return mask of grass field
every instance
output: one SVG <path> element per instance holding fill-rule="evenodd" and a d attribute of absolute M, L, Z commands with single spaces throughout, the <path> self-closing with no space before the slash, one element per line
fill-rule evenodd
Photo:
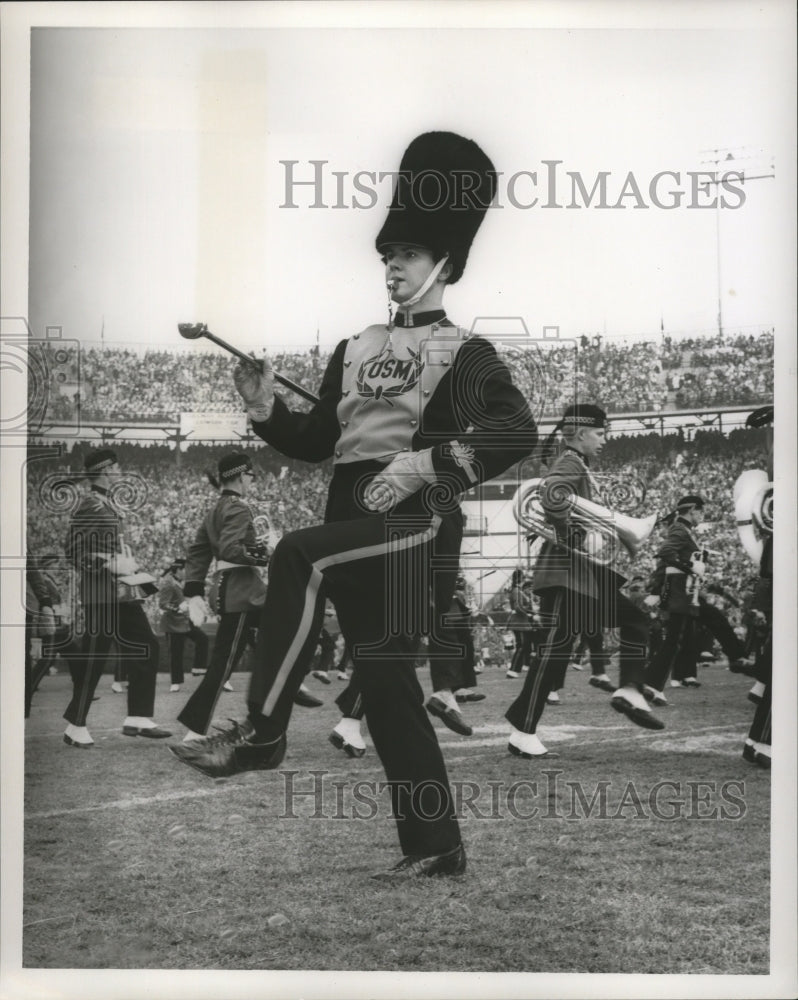
<path fill-rule="evenodd" d="M 744 762 L 740 754 L 753 711 L 745 696 L 750 682 L 717 666 L 703 669 L 700 690 L 670 690 L 663 733 L 642 732 L 609 708 L 607 696 L 587 686 L 588 673 L 569 672 L 561 706 L 546 708 L 540 736 L 561 758 L 532 763 L 507 756 L 504 711 L 519 685 L 497 668 L 479 677 L 487 700 L 464 708 L 476 731 L 470 739 L 438 730 L 459 799 L 470 870 L 460 879 L 431 880 L 399 890 L 370 881 L 368 874 L 399 860 L 386 795 L 366 794 L 383 775 L 372 748 L 355 762 L 331 748 L 326 737 L 339 716 L 332 700 L 343 684 L 312 687 L 326 702 L 322 709 L 295 709 L 283 769 L 214 782 L 176 762 L 163 743 L 121 736 L 125 698 L 110 692 L 111 677 L 103 677 L 88 721 L 97 749 L 82 753 L 61 743 L 69 677 L 46 677 L 36 695 L 26 734 L 23 965 L 28 968 L 254 969 L 767 974 L 769 947 L 769 773 Z M 160 674 L 155 718 L 183 736 L 175 718 L 196 678 L 178 694 L 168 694 L 168 675 Z M 242 717 L 247 677 L 234 675 L 235 694 L 224 694 L 218 717 Z"/>

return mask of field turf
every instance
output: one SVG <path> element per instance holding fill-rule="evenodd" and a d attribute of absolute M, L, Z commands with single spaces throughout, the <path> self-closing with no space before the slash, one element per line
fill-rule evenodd
<path fill-rule="evenodd" d="M 435 722 L 459 802 L 469 867 L 463 878 L 427 880 L 397 890 L 370 880 L 369 875 L 400 858 L 387 798 L 375 785 L 383 776 L 372 747 L 363 759 L 348 760 L 326 740 L 339 715 L 332 699 L 344 684 L 310 682 L 325 706 L 294 710 L 286 759 L 280 770 L 215 782 L 180 764 L 164 746 L 183 737 L 175 717 L 198 678 L 189 678 L 180 694 L 168 694 L 168 675 L 159 675 L 155 719 L 175 732 L 173 741 L 151 741 L 120 734 L 126 699 L 110 691 L 111 676 L 102 678 L 88 723 L 97 747 L 87 753 L 64 746 L 62 712 L 69 698 L 68 676 L 44 677 L 26 727 L 23 965 L 28 968 L 104 969 L 325 970 L 766 974 L 769 960 L 769 773 L 743 761 L 740 751 L 754 710 L 745 697 L 751 681 L 713 665 L 701 671 L 702 688 L 668 690 L 669 707 L 657 710 L 668 727 L 663 733 L 642 731 L 609 708 L 608 696 L 588 686 L 588 672 L 569 672 L 560 707 L 547 707 L 539 732 L 559 758 L 527 762 L 507 755 L 504 711 L 521 683 L 492 668 L 478 678 L 487 700 L 463 708 L 476 734 L 460 738 Z M 243 716 L 247 677 L 239 673 L 218 705 L 218 721 Z M 428 691 L 428 670 L 418 674 Z"/>

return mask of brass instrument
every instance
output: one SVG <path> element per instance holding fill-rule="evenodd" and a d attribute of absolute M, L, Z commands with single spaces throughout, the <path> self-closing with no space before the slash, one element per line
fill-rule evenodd
<path fill-rule="evenodd" d="M 619 542 L 634 557 L 641 545 L 651 534 L 657 521 L 656 513 L 644 518 L 635 518 L 609 509 L 595 502 L 570 494 L 562 499 L 564 509 L 568 509 L 571 515 L 588 533 L 586 540 L 588 550 L 579 554 L 606 565 L 615 559 Z M 542 478 L 534 478 L 521 483 L 513 498 L 513 514 L 518 524 L 529 532 L 534 533 L 552 542 L 557 542 L 555 530 L 548 521 L 540 497 Z"/>
<path fill-rule="evenodd" d="M 121 575 L 117 577 L 119 596 L 137 600 L 142 599 L 158 592 L 158 588 L 154 577 L 150 574 L 138 570 L 132 574 Z M 121 534 L 119 540 L 120 555 L 129 559 L 133 559 L 131 549 Z"/>
<path fill-rule="evenodd" d="M 760 564 L 765 537 L 773 533 L 773 484 L 764 470 L 745 470 L 736 480 L 733 490 L 733 495 L 736 523 L 742 546 L 757 567 Z"/>
<path fill-rule="evenodd" d="M 701 578 L 695 574 L 690 574 L 685 584 L 685 591 L 687 595 L 692 597 L 692 606 L 698 607 L 700 600 L 700 590 Z M 693 552 L 691 557 L 693 562 L 699 562 L 706 565 L 711 555 L 722 555 L 719 551 L 704 548 Z"/>

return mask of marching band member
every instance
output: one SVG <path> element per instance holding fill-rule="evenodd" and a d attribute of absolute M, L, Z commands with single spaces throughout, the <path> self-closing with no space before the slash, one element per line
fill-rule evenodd
<path fill-rule="evenodd" d="M 127 702 L 128 715 L 123 724 L 122 733 L 127 736 L 165 738 L 173 735 L 152 721 L 160 648 L 142 606 L 143 598 L 139 588 L 124 583 L 123 578 L 136 573 L 137 565 L 131 556 L 120 554 L 122 519 L 108 496 L 111 485 L 122 474 L 115 452 L 110 449 L 100 449 L 89 453 L 85 460 L 85 469 L 92 485 L 71 517 L 66 545 L 67 556 L 80 574 L 80 593 L 84 616 L 84 629 L 79 655 L 70 656 L 68 661 L 73 683 L 73 696 L 64 714 L 68 724 L 64 737 L 65 744 L 80 749 L 92 748 L 94 743 L 86 726 L 88 712 L 112 643 L 116 640 L 120 658 L 126 665 L 128 677 Z"/>
<path fill-rule="evenodd" d="M 588 463 L 600 454 L 605 441 L 606 413 L 593 404 L 577 404 L 567 407 L 563 417 L 544 446 L 544 452 L 552 445 L 559 429 L 566 446 L 541 484 L 541 502 L 547 519 L 556 532 L 557 541 L 545 540 L 535 565 L 533 589 L 541 597 L 540 614 L 545 634 L 537 655 L 533 660 L 522 690 L 505 715 L 513 727 L 508 746 L 510 754 L 528 759 L 559 756 L 548 751 L 535 733 L 550 691 L 567 669 L 574 638 L 578 633 L 594 633 L 603 628 L 620 627 L 620 686 L 611 699 L 612 706 L 638 725 L 652 729 L 664 729 L 662 722 L 653 715 L 641 691 L 646 643 L 647 619 L 619 590 L 625 580 L 608 566 L 588 557 L 594 539 L 576 519 L 571 519 L 569 496 L 592 500 L 597 491 Z"/>
<path fill-rule="evenodd" d="M 443 290 L 462 275 L 470 245 L 496 190 L 496 170 L 476 143 L 450 133 L 429 133 L 414 139 L 403 158 L 388 218 L 376 241 L 397 319 L 365 329 L 337 345 L 323 377 L 319 400 L 308 413 L 290 410 L 274 392 L 274 374 L 239 364 L 234 381 L 247 406 L 255 433 L 288 456 L 314 461 L 335 458 L 324 524 L 286 534 L 275 549 L 249 696 L 249 736 L 225 747 L 214 746 L 186 761 L 211 776 L 278 767 L 284 757 L 292 700 L 315 648 L 327 594 L 333 600 L 345 639 L 350 646 L 370 732 L 387 776 L 403 859 L 396 866 L 373 876 L 388 883 L 464 872 L 466 861 L 444 761 L 414 668 L 419 636 L 437 631 L 451 604 L 464 522 L 458 499 L 465 490 L 497 475 L 530 452 L 538 437 L 528 406 L 489 341 L 467 335 L 448 320 L 442 306 Z M 470 182 L 464 204 L 456 202 L 464 174 Z M 446 576 L 448 592 L 435 582 Z"/>
<path fill-rule="evenodd" d="M 657 553 L 657 565 L 649 583 L 650 594 L 643 603 L 650 608 L 658 606 L 666 619 L 661 640 L 649 663 L 645 676 L 645 694 L 655 705 L 667 705 L 663 688 L 677 661 L 681 660 L 681 677 L 692 678 L 692 686 L 698 685 L 694 677 L 699 651 L 696 640 L 696 622 L 701 621 L 719 640 L 733 670 L 740 664 L 744 646 L 721 611 L 708 603 L 697 591 L 707 572 L 703 549 L 693 533 L 703 520 L 705 503 L 700 496 L 688 495 L 681 498 L 676 505 L 676 516 L 669 526 L 664 541 Z"/>
<path fill-rule="evenodd" d="M 233 669 L 246 647 L 249 630 L 258 627 L 258 612 L 265 601 L 266 585 L 257 569 L 268 564 L 269 552 L 257 542 L 253 513 L 245 499 L 251 489 L 255 476 L 251 458 L 243 452 L 230 452 L 218 461 L 218 479 L 209 473 L 208 479 L 220 492 L 220 497 L 198 527 L 194 540 L 187 553 L 184 591 L 191 623 L 197 628 L 210 612 L 204 600 L 206 577 L 212 562 L 216 559 L 216 567 L 209 595 L 212 608 L 221 617 L 208 667 L 200 683 L 178 716 L 178 720 L 189 729 L 183 740 L 187 743 L 204 737 L 209 729 L 217 703 Z"/>
<path fill-rule="evenodd" d="M 751 610 L 753 618 L 762 628 L 765 634 L 754 665 L 754 675 L 761 688 L 753 720 L 743 748 L 743 759 L 767 769 L 771 766 L 772 708 L 772 623 L 773 601 L 773 532 L 764 537 L 757 584 Z M 770 405 L 761 408 L 749 415 L 745 425 L 752 428 L 767 427 L 767 471 L 771 483 L 773 479 L 773 429 L 774 407 Z"/>
<path fill-rule="evenodd" d="M 194 644 L 194 652 L 192 674 L 204 674 L 207 668 L 208 639 L 204 632 L 191 621 L 182 586 L 184 578 L 185 559 L 180 558 L 173 561 L 164 574 L 159 592 L 159 606 L 162 610 L 161 627 L 167 638 L 170 664 L 170 693 L 178 692 L 184 680 L 183 657 L 184 645 L 187 640 Z"/>

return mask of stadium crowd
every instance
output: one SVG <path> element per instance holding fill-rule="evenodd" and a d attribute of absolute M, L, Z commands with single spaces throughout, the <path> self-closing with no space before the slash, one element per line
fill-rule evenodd
<path fill-rule="evenodd" d="M 544 400 L 537 416 L 557 415 L 576 396 L 598 400 L 611 413 L 755 403 L 773 398 L 773 330 L 758 334 L 679 340 L 664 337 L 656 342 L 608 343 L 599 336 L 580 338 L 570 346 L 533 345 L 532 349 L 501 348 L 518 384 L 532 399 Z M 115 421 L 177 423 L 181 412 L 241 412 L 230 378 L 231 359 L 219 351 L 181 352 L 92 347 L 80 350 L 79 364 L 72 366 L 79 375 L 79 392 L 53 382 L 46 415 L 48 420 Z M 284 352 L 272 354 L 274 369 L 312 390 L 317 389 L 329 356 L 313 350 L 302 352 Z M 299 408 L 308 405 L 296 400 Z"/>

